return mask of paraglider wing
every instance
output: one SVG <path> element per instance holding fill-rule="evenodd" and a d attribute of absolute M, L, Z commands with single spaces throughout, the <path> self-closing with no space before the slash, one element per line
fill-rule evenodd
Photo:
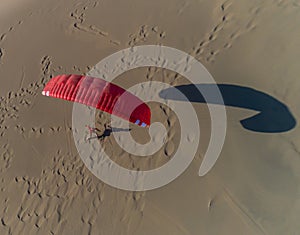
<path fill-rule="evenodd" d="M 115 115 L 140 126 L 145 127 L 150 125 L 151 113 L 150 108 L 142 100 L 120 87 L 114 84 L 101 79 L 88 76 L 74 75 L 60 75 L 51 79 L 46 85 L 42 92 L 43 95 L 80 103 L 90 106 L 109 113 Z"/>

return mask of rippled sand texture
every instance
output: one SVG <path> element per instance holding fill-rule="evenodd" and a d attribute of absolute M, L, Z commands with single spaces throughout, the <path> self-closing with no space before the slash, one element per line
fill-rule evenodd
<path fill-rule="evenodd" d="M 151 191 L 137 193 L 118 190 L 103 183 L 91 174 L 80 159 L 73 141 L 71 123 L 72 103 L 44 97 L 40 94 L 44 84 L 53 76 L 65 73 L 84 74 L 102 59 L 114 52 L 134 45 L 159 44 L 177 48 L 192 55 L 204 64 L 218 83 L 237 85 L 256 89 L 272 96 L 287 105 L 296 120 L 300 117 L 299 103 L 300 75 L 299 59 L 300 45 L 300 6 L 297 0 L 220 0 L 128 1 L 120 0 L 84 1 L 34 0 L 28 1 L 4 0 L 0 12 L 0 71 L 1 77 L 0 96 L 0 234 L 48 234 L 161 235 L 204 234 L 208 235 L 299 234 L 300 194 L 300 134 L 298 126 L 284 133 L 264 133 L 245 130 L 239 121 L 253 115 L 258 111 L 234 107 L 227 107 L 228 127 L 225 145 L 215 167 L 204 178 L 197 175 L 210 135 L 210 122 L 206 105 L 198 103 L 193 104 L 199 115 L 201 130 L 201 144 L 195 160 L 181 176 L 165 187 Z M 105 140 L 105 147 L 115 161 L 130 168 L 153 168 L 165 163 L 176 149 L 178 120 L 170 110 L 154 105 L 155 118 L 162 121 L 170 129 L 168 145 L 149 160 L 141 160 L 130 156 L 119 149 L 111 136 Z M 145 68 L 127 72 L 117 79 L 127 88 L 137 82 L 153 80 L 169 82 L 173 85 L 186 84 L 185 79 L 171 72 L 153 68 Z M 100 129 L 109 118 L 105 116 L 97 123 Z M 143 131 L 136 131 L 133 135 L 148 137 Z"/>

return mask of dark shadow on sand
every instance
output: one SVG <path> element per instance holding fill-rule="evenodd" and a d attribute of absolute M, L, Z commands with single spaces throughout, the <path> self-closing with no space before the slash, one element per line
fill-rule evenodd
<path fill-rule="evenodd" d="M 206 101 L 197 88 L 199 88 L 208 92 L 214 92 L 217 86 L 222 94 L 225 106 L 244 108 L 252 110 L 259 111 L 260 113 L 240 121 L 240 122 L 244 128 L 252 131 L 268 133 L 277 133 L 289 131 L 296 126 L 296 121 L 286 105 L 271 96 L 267 94 L 251 88 L 234 85 L 222 84 L 217 85 L 213 84 L 198 84 L 192 85 L 183 85 L 177 86 L 163 90 L 160 94 L 161 98 L 176 100 L 182 100 L 171 90 L 177 89 L 183 93 L 187 98 L 191 102 L 218 104 L 222 105 L 222 103 L 212 98 Z"/>

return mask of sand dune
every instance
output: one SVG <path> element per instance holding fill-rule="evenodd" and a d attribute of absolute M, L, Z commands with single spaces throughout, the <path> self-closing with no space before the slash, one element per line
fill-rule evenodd
<path fill-rule="evenodd" d="M 173 182 L 161 188 L 145 192 L 133 192 L 120 190 L 107 185 L 93 175 L 86 167 L 79 156 L 72 136 L 72 104 L 59 99 L 50 99 L 41 95 L 44 85 L 53 76 L 66 73 L 85 74 L 102 59 L 113 53 L 131 46 L 157 44 L 178 48 L 194 56 L 208 69 L 218 84 L 240 86 L 262 92 L 285 106 L 296 121 L 300 118 L 299 104 L 299 36 L 300 4 L 296 1 L 279 0 L 249 1 L 244 0 L 158 1 L 89 1 L 70 1 L 46 0 L 42 3 L 38 1 L 13 1 L 4 0 L 0 12 L 0 71 L 1 75 L 0 102 L 0 234 L 91 234 L 116 235 L 147 234 L 205 234 L 209 235 L 224 234 L 299 234 L 300 228 L 298 221 L 300 211 L 299 190 L 300 174 L 299 145 L 300 135 L 298 125 L 290 125 L 286 130 L 273 133 L 267 133 L 258 128 L 251 130 L 244 128 L 240 121 L 257 114 L 258 110 L 237 106 L 226 106 L 228 122 L 226 141 L 221 155 L 213 169 L 203 177 L 197 176 L 210 136 L 210 120 L 207 106 L 202 102 L 192 102 L 199 116 L 201 131 L 201 143 L 194 160 L 187 170 Z M 104 145 L 113 160 L 122 166 L 134 169 L 151 169 L 166 163 L 172 156 L 178 145 L 178 121 L 173 112 L 153 103 L 151 107 L 155 112 L 154 118 L 166 125 L 169 130 L 168 144 L 150 158 L 143 159 L 130 155 L 118 147 L 112 136 L 106 139 Z M 125 72 L 115 80 L 125 88 L 143 81 L 165 81 L 175 86 L 186 85 L 187 80 L 173 72 L 155 68 L 143 68 Z M 145 140 L 148 134 L 142 130 L 134 130 L 133 138 Z M 109 120 L 109 116 L 103 115 L 96 121 L 100 129 Z M 274 106 L 259 99 L 264 108 L 272 110 Z"/>

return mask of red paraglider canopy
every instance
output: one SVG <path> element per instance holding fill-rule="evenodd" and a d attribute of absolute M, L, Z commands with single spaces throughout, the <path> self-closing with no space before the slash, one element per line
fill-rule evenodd
<path fill-rule="evenodd" d="M 150 108 L 142 100 L 120 87 L 114 84 L 101 79 L 88 76 L 76 75 L 58 75 L 50 80 L 46 85 L 42 92 L 43 95 L 59 98 L 84 104 L 112 114 L 143 127 L 150 126 L 151 113 Z"/>

